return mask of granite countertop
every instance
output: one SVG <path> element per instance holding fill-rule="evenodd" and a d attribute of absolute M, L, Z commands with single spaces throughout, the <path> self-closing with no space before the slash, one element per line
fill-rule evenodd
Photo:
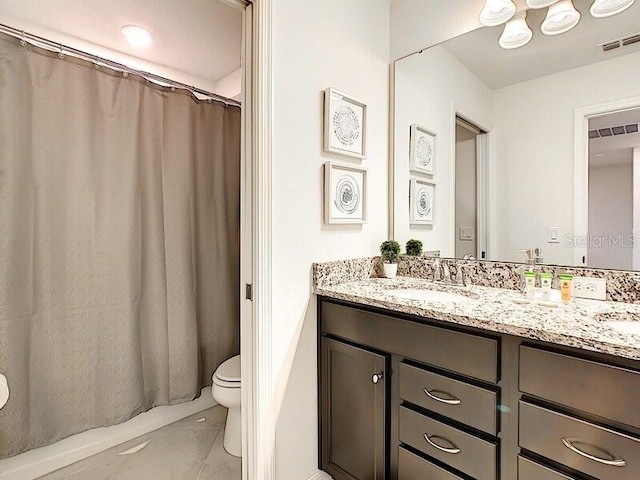
<path fill-rule="evenodd" d="M 315 286 L 314 294 L 408 314 L 426 317 L 459 325 L 478 328 L 488 331 L 548 342 L 631 359 L 640 360 L 640 327 L 634 333 L 623 330 L 625 326 L 609 320 L 640 321 L 640 305 L 626 303 L 577 299 L 568 305 L 562 305 L 552 308 L 536 304 L 517 304 L 512 299 L 523 299 L 518 291 L 479 286 L 459 287 L 445 285 L 422 279 L 407 277 L 397 277 L 393 279 L 377 278 L 340 283 L 330 286 Z M 437 302 L 399 298 L 384 292 L 388 290 L 425 288 L 459 293 L 476 299 L 471 301 Z"/>

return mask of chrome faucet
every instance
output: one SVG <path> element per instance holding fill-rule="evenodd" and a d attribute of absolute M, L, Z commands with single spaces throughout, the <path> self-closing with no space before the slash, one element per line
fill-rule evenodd
<path fill-rule="evenodd" d="M 455 272 L 456 270 L 455 278 L 452 278 L 451 273 L 451 266 L 448 260 L 436 258 L 433 263 L 433 281 L 435 281 L 453 285 L 466 286 L 466 282 L 462 266 L 459 262 L 455 267 Z"/>
<path fill-rule="evenodd" d="M 438 257 L 436 257 L 432 264 L 433 272 L 433 281 L 442 281 L 443 271 L 442 273 L 441 259 Z"/>
<path fill-rule="evenodd" d="M 442 281 L 445 283 L 451 283 L 451 274 L 448 262 L 444 259 L 442 262 Z"/>

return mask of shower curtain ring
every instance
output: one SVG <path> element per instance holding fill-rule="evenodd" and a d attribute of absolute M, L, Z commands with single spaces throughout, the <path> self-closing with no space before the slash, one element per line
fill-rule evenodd
<path fill-rule="evenodd" d="M 59 44 L 59 49 L 58 56 L 60 59 L 64 59 L 66 55 L 65 54 L 63 50 L 63 48 L 62 44 Z"/>
<path fill-rule="evenodd" d="M 24 30 L 21 30 L 20 46 L 24 47 L 28 44 L 27 43 L 25 39 L 25 35 Z"/>

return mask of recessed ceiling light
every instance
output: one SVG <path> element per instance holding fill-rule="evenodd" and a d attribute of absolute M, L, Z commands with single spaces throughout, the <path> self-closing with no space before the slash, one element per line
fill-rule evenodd
<path fill-rule="evenodd" d="M 141 48 L 148 47 L 152 42 L 152 38 L 151 33 L 147 30 L 139 26 L 133 25 L 127 25 L 123 26 L 121 30 L 130 45 L 137 48 Z"/>
<path fill-rule="evenodd" d="M 550 6 L 546 17 L 541 26 L 542 32 L 547 35 L 558 35 L 567 32 L 576 26 L 580 19 L 580 14 L 575 8 L 571 0 L 560 0 L 560 1 Z"/>
<path fill-rule="evenodd" d="M 629 8 L 634 4 L 635 0 L 595 0 L 590 9 L 591 15 L 596 18 L 603 18 L 617 14 Z"/>
<path fill-rule="evenodd" d="M 516 7 L 512 0 L 485 0 L 485 3 L 480 15 L 480 23 L 485 26 L 496 26 L 504 23 L 513 17 L 516 11 Z"/>

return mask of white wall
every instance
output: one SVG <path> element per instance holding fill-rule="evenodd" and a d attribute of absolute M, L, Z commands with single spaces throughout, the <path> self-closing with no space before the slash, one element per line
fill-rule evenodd
<path fill-rule="evenodd" d="M 397 59 L 480 27 L 479 17 L 484 1 L 480 0 L 393 0 L 391 7 L 391 59 Z"/>
<path fill-rule="evenodd" d="M 576 108 L 632 97 L 640 96 L 640 52 L 627 55 L 499 89 L 494 92 L 493 108 L 495 125 L 492 142 L 495 149 L 491 169 L 495 175 L 491 188 L 496 196 L 496 207 L 491 225 L 490 237 L 496 242 L 491 258 L 503 260 L 523 260 L 522 255 L 515 250 L 535 246 L 542 247 L 545 263 L 573 264 L 573 249 L 569 242 L 564 241 L 564 236 L 573 232 L 573 206 L 574 116 Z M 547 230 L 549 226 L 559 227 L 561 244 L 547 244 Z"/>
<path fill-rule="evenodd" d="M 388 232 L 388 140 L 389 36 L 390 8 L 388 0 L 328 0 L 302 3 L 296 0 L 280 0 L 274 3 L 273 20 L 274 42 L 273 46 L 275 110 L 273 184 L 273 354 L 274 373 L 278 379 L 277 396 L 276 479 L 281 480 L 306 480 L 317 472 L 316 299 L 311 294 L 311 262 L 374 255 Z M 324 226 L 322 220 L 322 165 L 327 159 L 355 163 L 349 159 L 322 154 L 322 91 L 328 87 L 334 87 L 356 97 L 368 105 L 367 158 L 361 163 L 369 169 L 368 220 L 364 226 Z"/>
<path fill-rule="evenodd" d="M 437 46 L 396 62 L 395 66 L 394 185 L 394 237 L 403 247 L 409 238 L 422 240 L 425 250 L 440 250 L 443 256 L 454 256 L 454 225 L 455 207 L 452 195 L 455 184 L 454 174 L 456 113 L 484 128 L 490 129 L 492 123 L 491 100 L 491 89 L 463 65 L 443 47 Z M 410 125 L 415 123 L 436 134 L 435 159 L 434 165 L 435 199 L 434 227 L 409 225 L 409 181 L 412 176 L 409 171 L 409 137 Z"/>
<path fill-rule="evenodd" d="M 214 92 L 220 95 L 237 100 L 241 100 L 242 88 L 242 68 L 239 68 L 216 82 Z"/>
<path fill-rule="evenodd" d="M 632 150 L 629 148 L 629 160 L 627 164 L 610 166 L 594 167 L 589 167 L 589 182 L 588 217 L 589 233 L 594 240 L 587 251 L 588 266 L 598 268 L 609 268 L 627 270 L 631 270 L 633 266 L 633 251 L 630 239 L 633 229 L 633 185 Z M 611 235 L 622 243 L 610 242 Z"/>

